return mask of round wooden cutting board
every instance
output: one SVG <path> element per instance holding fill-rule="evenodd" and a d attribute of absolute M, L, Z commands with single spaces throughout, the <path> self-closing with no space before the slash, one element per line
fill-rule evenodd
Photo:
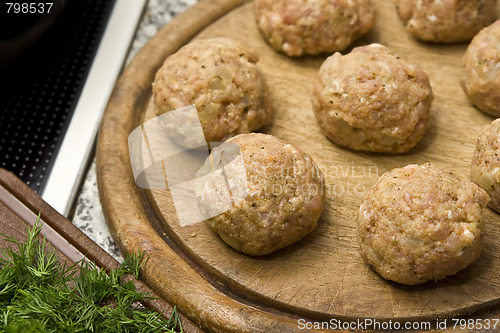
<path fill-rule="evenodd" d="M 406 33 L 398 17 L 393 1 L 373 1 L 376 8 L 376 23 L 371 32 L 353 46 L 376 42 L 386 45 L 397 53 L 420 66 L 429 74 L 435 98 L 432 108 L 432 125 L 420 143 L 409 153 L 398 155 L 360 153 L 336 146 L 321 133 L 312 114 L 310 99 L 313 83 L 320 65 L 327 56 L 292 58 L 274 52 L 261 37 L 254 22 L 252 3 L 234 0 L 201 1 L 163 28 L 141 51 L 126 69 L 117 84 L 104 116 L 97 146 L 98 184 L 105 215 L 116 240 L 125 252 L 145 251 L 150 259 L 143 272 L 143 279 L 159 294 L 208 331 L 229 332 L 301 332 L 306 322 L 348 322 L 367 319 L 406 322 L 428 321 L 435 324 L 437 320 L 473 316 L 477 318 L 500 317 L 500 216 L 487 208 L 483 253 L 475 263 L 457 274 L 442 280 L 412 287 L 404 286 L 384 280 L 361 260 L 355 233 L 355 217 L 364 192 L 385 172 L 397 167 L 429 161 L 465 179 L 469 178 L 471 156 L 479 130 L 494 119 L 472 107 L 460 87 L 461 59 L 468 44 L 438 45 L 418 42 Z M 245 42 L 256 51 L 272 95 L 275 116 L 271 124 L 262 130 L 301 148 L 317 162 L 325 175 L 326 202 L 324 212 L 315 231 L 296 244 L 265 257 L 252 257 L 234 251 L 203 223 L 182 227 L 179 223 L 169 190 L 143 190 L 136 186 L 130 164 L 127 140 L 132 131 L 154 115 L 150 99 L 153 76 L 165 58 L 193 38 L 228 36 Z"/>

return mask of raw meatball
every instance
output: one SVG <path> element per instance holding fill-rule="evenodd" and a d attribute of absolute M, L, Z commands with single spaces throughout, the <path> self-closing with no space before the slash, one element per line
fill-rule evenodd
<path fill-rule="evenodd" d="M 374 10 L 370 0 L 338 0 L 334 1 L 324 0 L 311 1 L 303 0 L 256 0 L 254 6 L 256 22 L 260 31 L 264 37 L 275 50 L 280 51 L 290 56 L 298 56 L 308 54 L 331 53 L 345 49 L 354 41 L 366 33 L 372 28 L 374 20 Z"/>
<path fill-rule="evenodd" d="M 231 171 L 226 169 L 227 179 L 218 178 L 215 172 L 210 173 L 207 179 L 196 190 L 199 205 L 202 211 L 207 211 L 218 205 L 221 198 L 221 193 L 226 193 L 226 182 L 229 186 L 233 204 L 228 210 L 207 220 L 208 224 L 225 242 L 238 251 L 251 255 L 265 255 L 296 242 L 309 233 L 315 228 L 322 211 L 324 199 L 323 184 L 323 174 L 315 163 L 307 154 L 271 135 L 253 133 L 237 135 L 212 152 L 210 157 L 218 156 L 207 162 L 218 168 L 222 164 L 229 165 L 228 160 L 235 159 L 231 148 L 224 150 L 224 145 L 231 144 L 238 146 L 243 166 L 241 173 L 246 173 L 242 182 L 241 175 L 234 175 L 234 165 Z M 234 193 L 239 193 L 239 201 Z"/>
<path fill-rule="evenodd" d="M 385 278 L 403 284 L 412 285 L 432 280 L 437 280 L 456 273 L 469 265 L 479 257 L 482 247 L 482 232 L 484 228 L 483 209 L 489 200 L 487 193 L 473 182 L 461 180 L 452 174 L 437 168 L 430 164 L 418 165 L 409 165 L 403 168 L 395 169 L 383 175 L 375 185 L 367 191 L 358 216 L 358 238 L 363 259 Z"/>
<path fill-rule="evenodd" d="M 472 159 L 471 175 L 472 180 L 486 190 L 490 197 L 489 207 L 500 213 L 500 118 L 494 121 L 489 125 L 483 128 L 478 138 Z"/>
<path fill-rule="evenodd" d="M 483 111 L 495 117 L 500 117 L 500 20 L 481 31 L 473 38 L 464 56 L 465 70 L 465 74 L 462 80 L 462 86 L 470 101 Z"/>
<path fill-rule="evenodd" d="M 493 22 L 496 16 L 496 10 L 497 0 L 397 0 L 397 7 L 399 15 L 406 25 L 406 30 L 419 39 L 424 41 L 449 43 L 470 40 L 479 30 Z"/>
<path fill-rule="evenodd" d="M 256 54 L 241 42 L 226 38 L 212 38 L 192 41 L 177 52 L 167 58 L 156 74 L 153 86 L 154 101 L 158 115 L 192 104 L 196 106 L 203 131 L 207 142 L 221 141 L 236 134 L 254 131 L 269 122 L 272 113 L 270 95 L 263 75 L 257 65 L 258 58 Z M 178 135 L 189 140 L 190 128 L 185 129 L 181 126 L 173 126 L 173 129 L 179 131 Z"/>
<path fill-rule="evenodd" d="M 402 59 L 380 43 L 371 45 L 355 48 L 352 52 L 344 56 L 339 53 L 330 56 L 322 65 L 313 91 L 312 102 L 314 113 L 319 124 L 327 136 L 336 144 L 358 150 L 377 152 L 396 153 L 406 152 L 416 145 L 423 136 L 431 121 L 430 111 L 433 95 L 428 76 L 421 68 Z"/>

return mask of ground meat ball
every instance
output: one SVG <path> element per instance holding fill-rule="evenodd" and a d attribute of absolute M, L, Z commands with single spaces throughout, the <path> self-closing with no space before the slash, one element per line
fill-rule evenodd
<path fill-rule="evenodd" d="M 482 246 L 482 232 L 484 227 L 483 210 L 489 200 L 485 191 L 472 182 L 463 181 L 452 174 L 437 168 L 430 164 L 418 165 L 409 165 L 403 168 L 395 169 L 383 175 L 373 187 L 368 190 L 359 211 L 358 222 L 358 238 L 363 259 L 385 278 L 403 284 L 412 285 L 442 278 L 456 273 L 470 264 L 479 257 Z"/>
<path fill-rule="evenodd" d="M 221 141 L 236 134 L 254 131 L 269 122 L 272 110 L 269 92 L 262 73 L 256 64 L 258 60 L 257 55 L 241 42 L 226 38 L 212 38 L 192 41 L 177 52 L 167 58 L 157 73 L 153 85 L 153 93 L 156 110 L 158 115 L 192 104 L 196 106 L 205 137 L 208 142 Z M 179 136 L 188 138 L 190 134 L 189 128 L 183 132 L 182 126 L 174 126 L 173 129 L 179 131 Z"/>
<path fill-rule="evenodd" d="M 432 42 L 443 42 L 447 43 L 464 41 L 469 40 L 480 30 L 491 23 L 496 18 L 496 8 L 497 0 L 397 0 L 397 8 L 400 16 L 406 25 L 406 30 L 420 40 Z"/>
<path fill-rule="evenodd" d="M 496 211 L 500 213 L 500 118 L 494 121 L 489 125 L 483 128 L 478 138 L 472 159 L 472 165 L 471 170 L 472 180 L 486 190 L 490 196 L 489 206 Z"/>
<path fill-rule="evenodd" d="M 314 1 L 298 0 L 255 0 L 254 5 L 256 22 L 260 31 L 264 37 L 275 50 L 280 51 L 290 56 L 298 56 L 308 54 L 331 53 L 345 49 L 354 41 L 366 33 L 372 28 L 374 20 L 374 11 L 370 0 L 337 0 L 333 1 L 323 0 Z"/>
<path fill-rule="evenodd" d="M 328 137 L 337 144 L 357 150 L 392 153 L 401 153 L 410 150 L 423 136 L 431 122 L 430 109 L 433 98 L 433 94 L 427 74 L 419 67 L 402 59 L 380 44 L 373 44 L 355 48 L 352 52 L 344 56 L 339 53 L 330 56 L 322 65 L 313 91 L 312 104 L 317 121 Z"/>
<path fill-rule="evenodd" d="M 500 117 L 500 20 L 494 23 L 477 34 L 471 42 L 464 56 L 465 72 L 462 81 L 462 86 L 470 101 L 483 111 L 496 117 Z"/>
<path fill-rule="evenodd" d="M 296 242 L 315 229 L 323 208 L 323 174 L 315 163 L 307 154 L 271 135 L 252 133 L 237 135 L 226 142 L 239 146 L 244 165 L 246 185 L 239 181 L 234 182 L 234 177 L 229 177 L 226 181 L 215 178 L 215 173 L 211 173 L 206 181 L 197 188 L 196 192 L 200 208 L 204 211 L 217 205 L 219 194 L 227 181 L 230 185 L 232 195 L 236 192 L 242 193 L 241 189 L 235 189 L 234 183 L 244 188 L 242 200 L 235 200 L 229 210 L 207 220 L 210 226 L 225 242 L 238 251 L 251 255 L 265 255 Z M 216 161 L 212 160 L 209 162 L 215 165 L 226 159 L 224 150 Z M 211 156 L 215 154 L 213 150 Z"/>

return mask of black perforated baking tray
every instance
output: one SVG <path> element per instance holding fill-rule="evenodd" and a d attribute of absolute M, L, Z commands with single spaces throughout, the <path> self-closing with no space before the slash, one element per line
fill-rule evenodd
<path fill-rule="evenodd" d="M 81 92 L 94 57 L 114 5 L 115 0 L 78 0 L 69 2 L 61 14 L 47 32 L 24 53 L 0 68 L 0 167 L 12 171 L 36 192 L 40 193 L 55 157 Z"/>

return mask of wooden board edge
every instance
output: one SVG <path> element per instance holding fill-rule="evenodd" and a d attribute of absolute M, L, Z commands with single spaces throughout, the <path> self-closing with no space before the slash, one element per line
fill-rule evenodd
<path fill-rule="evenodd" d="M 100 247 L 68 220 L 64 216 L 60 214 L 47 203 L 20 179 L 10 172 L 5 169 L 0 168 L 0 185 L 6 189 L 21 203 L 26 206 L 26 209 L 32 212 L 35 216 L 40 214 L 40 219 L 46 223 L 68 242 L 89 259 L 96 263 L 100 267 L 105 267 L 112 270 L 120 265 L 116 260 Z"/>

